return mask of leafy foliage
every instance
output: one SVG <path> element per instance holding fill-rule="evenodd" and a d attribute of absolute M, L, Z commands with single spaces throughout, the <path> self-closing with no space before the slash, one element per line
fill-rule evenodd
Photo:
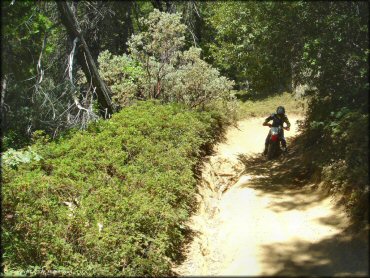
<path fill-rule="evenodd" d="M 164 98 L 169 101 L 180 102 L 192 107 L 202 106 L 215 100 L 221 100 L 232 101 L 233 97 L 231 90 L 234 84 L 234 82 L 220 75 L 219 71 L 211 66 L 200 58 L 201 49 L 192 47 L 188 50 L 183 52 L 180 57 L 180 63 L 177 69 L 168 74 L 167 81 L 164 85 Z"/>
<path fill-rule="evenodd" d="M 34 161 L 38 161 L 43 158 L 40 156 L 34 151 L 32 149 L 29 145 L 27 150 L 24 151 L 20 150 L 17 151 L 11 148 L 6 151 L 2 156 L 2 160 L 3 164 L 8 166 L 14 169 L 17 169 L 18 165 L 22 163 L 29 163 L 34 160 Z"/>
<path fill-rule="evenodd" d="M 242 2 L 237 1 L 230 3 L 222 2 L 208 3 L 209 10 L 205 20 L 210 25 L 212 35 L 210 40 L 204 43 L 204 47 L 209 55 L 208 59 L 212 60 L 214 65 L 220 68 L 222 74 L 236 81 L 238 88 L 247 90 L 254 93 L 270 95 L 276 92 L 291 90 L 292 66 L 293 58 L 290 54 L 291 49 L 299 46 L 299 36 L 296 36 L 296 7 L 300 3 L 268 2 Z"/>
<path fill-rule="evenodd" d="M 170 262 L 178 256 L 185 231 L 183 226 L 194 206 L 195 180 L 193 171 L 202 153 L 201 147 L 213 143 L 222 126 L 220 117 L 216 113 L 202 112 L 191 112 L 178 105 L 161 105 L 150 102 L 143 102 L 132 106 L 115 115 L 108 121 L 100 121 L 89 126 L 88 130 L 75 132 L 59 140 L 44 144 L 45 138 L 40 135 L 33 146 L 42 159 L 18 165 L 18 171 L 5 164 L 3 174 L 3 238 L 5 273 L 42 274 L 163 276 L 170 274 Z"/>
<path fill-rule="evenodd" d="M 144 74 L 143 68 L 135 61 L 126 54 L 119 56 L 113 56 L 108 50 L 101 52 L 98 58 L 99 67 L 99 71 L 102 78 L 106 83 L 110 87 L 113 94 L 113 100 L 121 106 L 123 107 L 129 104 L 131 100 L 136 97 L 140 87 L 140 83 Z"/>
<path fill-rule="evenodd" d="M 1 1 L 2 13 L 2 57 L 1 61 L 2 69 L 2 82 L 6 82 L 6 89 L 2 95 L 2 101 L 5 107 L 1 107 L 2 111 L 2 127 L 4 138 L 3 150 L 9 147 L 17 148 L 23 146 L 30 141 L 27 132 L 27 127 L 31 125 L 40 126 L 38 121 L 32 121 L 33 115 L 38 113 L 37 108 L 41 103 L 36 100 L 32 103 L 31 96 L 37 73 L 36 64 L 39 56 L 44 35 L 51 26 L 51 21 L 43 14 L 39 12 L 39 7 L 32 1 L 23 1 L 23 3 L 16 2 L 12 6 L 10 1 Z M 51 49 L 46 49 L 44 55 L 46 56 L 50 55 Z"/>
<path fill-rule="evenodd" d="M 60 15 L 55 1 L 14 1 L 7 0 L 1 1 L 3 46 L 2 51 L 2 81 L 6 80 L 6 87 L 1 108 L 2 112 L 3 150 L 10 148 L 20 148 L 30 143 L 31 135 L 35 130 L 43 130 L 54 137 L 74 126 L 84 127 L 89 118 L 85 110 L 80 110 L 74 103 L 74 94 L 78 95 L 81 105 L 90 111 L 91 98 L 96 98 L 91 87 L 80 87 L 77 93 L 71 87 L 66 76 L 68 56 L 71 52 L 74 38 L 69 37 L 60 22 Z M 80 24 L 94 60 L 96 60 L 99 54 L 104 48 L 115 54 L 123 54 L 127 49 L 126 42 L 132 33 L 138 29 L 134 11 L 146 16 L 153 8 L 150 2 L 143 3 L 123 2 L 91 2 L 84 1 L 77 3 L 70 3 L 76 11 L 76 16 Z M 78 59 L 74 59 L 73 76 L 78 69 Z"/>
<path fill-rule="evenodd" d="M 348 197 L 345 203 L 357 220 L 367 221 L 368 217 L 368 198 L 369 194 L 368 173 L 368 77 L 369 73 L 368 56 L 368 3 L 363 2 L 331 3 L 326 2 L 318 5 L 311 3 L 304 4 L 300 14 L 302 25 L 307 26 L 303 36 L 305 43 L 301 53 L 301 59 L 296 68 L 300 69 L 299 82 L 308 84 L 312 89 L 306 93 L 310 99 L 305 123 L 302 127 L 305 133 L 308 160 L 312 161 L 318 172 L 322 172 L 322 178 L 331 187 L 332 191 L 339 192 Z M 312 146 L 326 146 L 317 148 Z"/>
<path fill-rule="evenodd" d="M 146 19 L 141 20 L 148 30 L 132 36 L 129 42 L 131 54 L 118 56 L 111 54 L 107 51 L 102 52 L 99 57 L 99 70 L 103 79 L 111 88 L 114 100 L 123 107 L 136 99 L 144 99 L 159 98 L 165 102 L 180 102 L 192 107 L 202 107 L 215 100 L 233 100 L 232 88 L 235 83 L 220 75 L 219 71 L 201 59 L 201 49 L 192 47 L 185 51 L 180 50 L 184 46 L 185 26 L 180 21 L 180 14 L 168 14 L 154 10 Z"/>
<path fill-rule="evenodd" d="M 141 83 L 143 85 L 141 94 L 147 98 L 160 98 L 166 101 L 180 102 L 188 105 L 192 107 L 196 107 L 210 102 L 214 99 L 231 99 L 231 89 L 235 83 L 224 77 L 221 77 L 217 69 L 213 68 L 200 58 L 201 49 L 193 47 L 186 51 L 182 51 L 185 41 L 185 25 L 180 22 L 181 18 L 179 14 L 169 14 L 154 10 L 147 18 L 142 21 L 147 30 L 133 35 L 129 42 L 129 48 L 131 55 L 134 59 L 139 61 L 143 68 L 144 75 Z"/>

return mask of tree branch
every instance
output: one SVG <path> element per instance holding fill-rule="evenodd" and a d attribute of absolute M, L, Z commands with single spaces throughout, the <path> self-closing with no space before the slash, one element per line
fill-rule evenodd
<path fill-rule="evenodd" d="M 82 31 L 76 18 L 72 11 L 66 2 L 62 1 L 56 1 L 59 10 L 61 15 L 61 20 L 71 38 L 74 38 L 78 37 L 79 41 L 78 46 L 77 56 L 77 60 L 81 67 L 85 75 L 87 80 L 91 79 L 93 84 L 96 88 L 96 91 L 99 105 L 101 109 L 102 114 L 104 117 L 105 110 L 110 116 L 116 109 L 110 98 L 111 92 L 99 75 L 98 70 L 94 61 L 92 57 L 88 46 L 82 34 Z"/>

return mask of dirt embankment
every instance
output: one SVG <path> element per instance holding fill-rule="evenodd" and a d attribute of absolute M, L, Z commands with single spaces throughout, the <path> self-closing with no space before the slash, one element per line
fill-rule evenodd
<path fill-rule="evenodd" d="M 200 211 L 191 218 L 189 226 L 196 234 L 187 248 L 185 261 L 181 265 L 174 267 L 174 271 L 180 275 L 299 275 L 321 275 L 325 276 L 344 275 L 358 275 L 363 276 L 368 274 L 368 252 L 367 242 L 352 238 L 345 230 L 348 225 L 348 220 L 342 209 L 337 207 L 331 198 L 321 193 L 314 184 L 307 184 L 305 172 L 294 160 L 294 150 L 278 161 L 267 161 L 261 154 L 268 129 L 262 126 L 263 118 L 255 118 L 239 122 L 238 128 L 230 128 L 227 133 L 225 142 L 218 145 L 215 154 L 210 157 L 203 170 L 202 182 L 199 186 Z M 292 125 L 291 131 L 284 133 L 288 139 L 297 133 L 297 122 L 299 116 L 289 117 Z"/>

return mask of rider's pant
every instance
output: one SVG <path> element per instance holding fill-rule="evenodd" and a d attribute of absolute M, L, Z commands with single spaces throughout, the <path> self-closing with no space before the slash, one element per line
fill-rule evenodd
<path fill-rule="evenodd" d="M 282 147 L 286 148 L 286 140 L 284 136 L 284 130 L 281 129 L 279 136 L 280 138 Z M 270 130 L 265 140 L 265 150 L 267 150 L 271 134 L 271 130 Z"/>

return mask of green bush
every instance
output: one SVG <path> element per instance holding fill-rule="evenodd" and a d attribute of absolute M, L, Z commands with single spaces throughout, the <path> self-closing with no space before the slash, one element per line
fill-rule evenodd
<path fill-rule="evenodd" d="M 132 36 L 128 43 L 130 55 L 124 54 L 120 56 L 113 55 L 107 51 L 101 52 L 98 59 L 99 63 L 99 71 L 103 79 L 111 89 L 113 94 L 113 101 L 123 107 L 137 99 L 160 99 L 166 103 L 174 102 L 181 103 L 194 108 L 203 107 L 217 101 L 228 101 L 234 99 L 233 90 L 234 82 L 222 76 L 219 71 L 201 58 L 201 48 L 191 47 L 185 51 L 185 36 L 186 26 L 182 24 L 180 14 L 172 14 L 154 10 L 147 18 L 142 20 L 145 27 L 143 31 Z"/>
<path fill-rule="evenodd" d="M 100 53 L 98 58 L 99 68 L 99 72 L 102 78 L 105 82 L 110 88 L 112 92 L 112 100 L 122 107 L 127 106 L 133 98 L 137 97 L 138 92 L 141 86 L 141 80 L 144 74 L 143 68 L 135 61 L 129 56 L 125 54 L 118 56 L 113 55 L 107 50 Z"/>
<path fill-rule="evenodd" d="M 171 261 L 177 258 L 185 233 L 184 225 L 195 202 L 196 181 L 194 171 L 205 146 L 212 143 L 223 124 L 217 113 L 190 111 L 178 105 L 161 105 L 151 102 L 141 102 L 114 115 L 111 120 L 93 123 L 84 131 L 78 131 L 59 140 L 44 144 L 34 143 L 34 150 L 43 159 L 18 164 L 18 170 L 5 166 L 3 172 L 3 229 L 4 265 L 6 273 L 27 274 L 114 275 L 158 276 L 170 274 Z"/>
<path fill-rule="evenodd" d="M 367 115 L 356 109 L 344 107 L 336 109 L 328 105 L 324 107 L 317 105 L 314 106 L 316 114 L 311 112 L 308 119 L 303 127 L 305 131 L 303 144 L 306 148 L 305 153 L 305 159 L 307 164 L 312 164 L 317 175 L 330 189 L 331 193 L 338 193 L 342 196 L 345 205 L 354 220 L 360 224 L 366 223 L 368 218 L 369 177 L 368 170 L 368 115 Z M 325 112 L 329 114 L 326 119 L 317 120 L 318 116 Z M 323 146 L 318 148 L 315 146 Z"/>

